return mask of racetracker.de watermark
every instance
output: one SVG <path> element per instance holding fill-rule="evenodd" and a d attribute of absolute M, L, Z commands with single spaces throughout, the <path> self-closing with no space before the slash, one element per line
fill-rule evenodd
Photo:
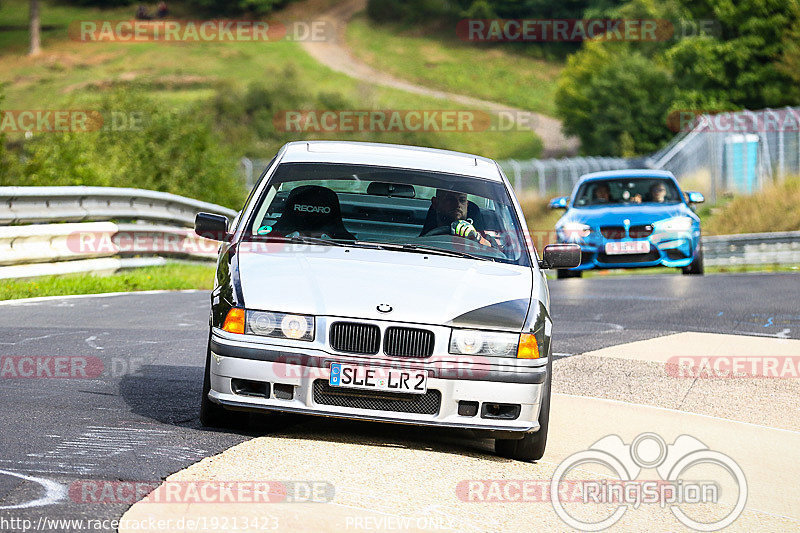
<path fill-rule="evenodd" d="M 117 378 L 125 376 L 143 376 L 142 368 L 149 362 L 144 358 L 139 356 L 127 357 L 114 357 L 102 358 L 94 356 L 0 356 L 0 379 L 100 379 Z"/>
<path fill-rule="evenodd" d="M 778 356 L 765 355 L 761 356 L 672 356 L 666 362 L 665 369 L 668 375 L 675 378 L 704 379 L 788 378 L 800 378 L 800 356 Z"/>
<path fill-rule="evenodd" d="M 657 42 L 698 35 L 714 35 L 719 33 L 719 23 L 713 20 L 675 21 L 663 19 L 497 19 L 463 19 L 457 23 L 456 33 L 460 40 L 472 42 L 579 42 L 590 40 L 644 42 Z"/>
<path fill-rule="evenodd" d="M 84 504 L 132 504 L 138 502 L 148 503 L 215 504 L 311 503 L 328 503 L 334 500 L 335 492 L 334 484 L 326 481 L 304 480 L 232 480 L 160 481 L 136 481 L 96 480 L 77 480 L 70 484 L 68 491 L 70 500 L 75 503 Z"/>
<path fill-rule="evenodd" d="M 476 379 L 485 378 L 489 373 L 491 368 L 496 362 L 493 358 L 480 356 L 462 356 L 452 355 L 447 357 L 433 356 L 427 359 L 423 368 L 418 362 L 397 360 L 388 365 L 369 369 L 368 379 L 378 383 L 382 381 L 391 383 L 392 378 L 397 381 L 399 373 L 406 372 L 406 380 L 413 371 L 424 370 L 435 377 L 442 379 Z M 291 378 L 322 379 L 326 381 L 330 378 L 331 368 L 329 364 L 324 366 L 312 366 L 314 361 L 303 355 L 284 354 L 272 362 L 272 372 L 278 377 Z M 508 358 L 507 367 L 529 368 L 517 359 Z"/>
<path fill-rule="evenodd" d="M 68 30 L 70 38 L 75 41 L 88 43 L 97 42 L 119 42 L 126 43 L 149 42 L 176 42 L 187 43 L 210 42 L 259 42 L 294 41 L 323 42 L 331 40 L 335 33 L 335 28 L 330 22 L 322 20 L 289 22 L 222 19 L 213 20 L 161 20 L 157 21 L 135 20 L 81 20 L 71 22 Z"/>
<path fill-rule="evenodd" d="M 65 242 L 68 250 L 74 254 L 91 256 L 124 254 L 128 255 L 145 254 L 161 254 L 166 253 L 192 255 L 216 256 L 219 246 L 219 242 L 201 237 L 192 230 L 176 228 L 164 229 L 142 227 L 132 230 L 107 231 L 103 230 L 81 230 L 73 232 L 66 236 Z"/>
<path fill-rule="evenodd" d="M 674 132 L 687 132 L 699 127 L 708 132 L 731 133 L 800 133 L 800 113 L 790 108 L 771 110 L 748 111 L 692 110 L 674 110 L 667 115 L 667 127 Z"/>
<path fill-rule="evenodd" d="M 364 109 L 351 109 L 347 110 L 282 110 L 273 115 L 273 125 L 277 131 L 295 133 L 327 133 L 342 132 L 346 133 L 407 132 L 425 131 L 436 132 L 492 132 L 529 131 L 537 125 L 539 118 L 535 113 L 513 110 L 503 110 L 492 113 L 481 110 L 394 109 L 370 110 Z"/>
<path fill-rule="evenodd" d="M 141 131 L 145 123 L 145 113 L 138 111 L 103 111 L 84 109 L 26 109 L 22 110 L 8 110 L 0 111 L 0 133 L 53 133 L 107 131 Z"/>

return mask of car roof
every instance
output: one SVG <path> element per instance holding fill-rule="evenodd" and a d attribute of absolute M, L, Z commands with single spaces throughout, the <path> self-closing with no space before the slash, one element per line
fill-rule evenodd
<path fill-rule="evenodd" d="M 675 181 L 675 177 L 672 173 L 668 171 L 649 169 L 621 169 L 617 170 L 600 171 L 582 175 L 576 184 L 576 186 L 588 181 L 619 178 L 665 178 Z"/>
<path fill-rule="evenodd" d="M 502 181 L 498 165 L 491 159 L 471 154 L 439 149 L 402 145 L 364 142 L 342 141 L 297 141 L 288 143 L 284 147 L 280 163 L 325 163 L 358 164 L 430 171 L 464 175 L 498 182 Z"/>

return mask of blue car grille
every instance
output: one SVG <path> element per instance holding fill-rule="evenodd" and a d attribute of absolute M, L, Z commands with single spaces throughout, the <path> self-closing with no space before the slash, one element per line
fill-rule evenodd
<path fill-rule="evenodd" d="M 635 239 L 640 239 L 649 237 L 653 232 L 653 227 L 650 225 L 636 225 L 629 228 L 627 235 L 623 226 L 604 226 L 600 228 L 600 232 L 606 239 L 613 240 L 620 240 L 629 237 Z"/>
<path fill-rule="evenodd" d="M 605 226 L 600 228 L 601 234 L 607 239 L 617 240 L 625 238 L 625 231 L 624 227 L 620 226 Z"/>
<path fill-rule="evenodd" d="M 629 235 L 631 238 L 638 239 L 649 237 L 653 232 L 653 227 L 650 225 L 640 225 L 636 226 L 631 226 L 629 229 Z"/>

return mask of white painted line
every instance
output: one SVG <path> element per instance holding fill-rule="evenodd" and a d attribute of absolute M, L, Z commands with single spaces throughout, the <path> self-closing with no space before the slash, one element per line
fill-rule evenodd
<path fill-rule="evenodd" d="M 0 510 L 22 509 L 27 508 L 43 506 L 54 504 L 64 499 L 67 494 L 66 488 L 62 485 L 53 481 L 5 470 L 0 470 L 0 474 L 4 474 L 38 484 L 45 488 L 45 495 L 41 498 L 20 504 L 0 506 Z"/>
<path fill-rule="evenodd" d="M 102 293 L 93 294 L 75 295 L 51 296 L 9 300 L 0 301 L 0 306 L 6 305 L 10 306 L 31 304 L 50 301 L 78 299 L 93 298 L 104 298 L 117 296 L 138 295 L 148 295 L 172 293 L 188 293 L 207 292 L 203 290 L 189 289 L 183 290 L 162 290 L 140 291 Z"/>

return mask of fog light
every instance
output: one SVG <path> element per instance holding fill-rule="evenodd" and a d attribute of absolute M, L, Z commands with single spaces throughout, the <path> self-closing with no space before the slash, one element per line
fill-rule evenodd
<path fill-rule="evenodd" d="M 227 314 L 222 329 L 228 333 L 244 334 L 245 330 L 245 313 L 244 309 L 236 308 L 231 308 Z"/>
<path fill-rule="evenodd" d="M 530 334 L 522 333 L 520 336 L 517 352 L 517 358 L 528 359 L 536 359 L 540 357 L 537 340 L 534 334 Z"/>
<path fill-rule="evenodd" d="M 478 412 L 478 402 L 472 401 L 459 401 L 458 406 L 458 415 L 470 417 L 475 416 Z"/>

